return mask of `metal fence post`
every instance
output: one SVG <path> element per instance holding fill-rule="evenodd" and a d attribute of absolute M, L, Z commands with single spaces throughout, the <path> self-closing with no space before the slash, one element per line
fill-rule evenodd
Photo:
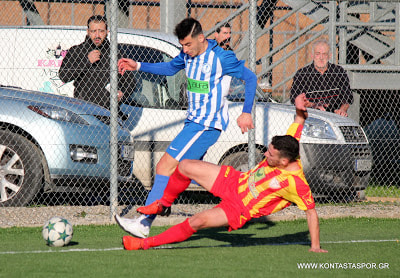
<path fill-rule="evenodd" d="M 118 108 L 117 97 L 118 91 L 117 54 L 118 49 L 117 34 L 118 19 L 117 16 L 117 7 L 118 5 L 117 0 L 110 0 L 110 53 L 110 84 L 111 88 L 110 93 L 111 118 L 110 129 L 110 190 L 110 220 L 112 220 L 115 214 L 118 203 L 118 130 L 118 126 L 117 122 L 118 118 Z"/>
<path fill-rule="evenodd" d="M 257 0 L 251 0 L 249 10 L 249 69 L 256 73 L 256 26 L 257 4 Z M 256 155 L 255 154 L 255 129 L 249 130 L 248 140 L 249 160 L 248 162 L 249 168 L 253 168 L 256 164 L 255 159 Z M 255 110 L 255 104 L 253 101 L 253 106 L 252 113 L 253 123 L 255 124 L 256 117 Z"/>
<path fill-rule="evenodd" d="M 335 49 L 336 51 L 336 11 L 337 13 L 336 5 L 336 1 L 330 1 L 329 4 L 329 18 L 328 33 L 330 46 L 331 54 L 332 52 L 331 59 L 330 63 L 335 63 L 337 57 Z"/>
<path fill-rule="evenodd" d="M 398 23 L 400 20 L 400 4 L 396 2 L 395 7 L 395 17 L 397 24 L 395 24 L 395 57 L 394 61 L 396 66 L 399 65 L 400 65 L 400 50 L 399 52 L 400 46 L 400 27 Z"/>

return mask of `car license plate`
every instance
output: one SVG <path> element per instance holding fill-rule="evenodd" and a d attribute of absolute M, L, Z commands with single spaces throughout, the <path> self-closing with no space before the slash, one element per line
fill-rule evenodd
<path fill-rule="evenodd" d="M 356 159 L 355 164 L 355 171 L 370 171 L 372 168 L 372 160 L 370 159 Z"/>
<path fill-rule="evenodd" d="M 133 160 L 134 158 L 134 146 L 132 145 L 122 145 L 121 148 L 121 155 L 123 159 L 128 160 Z"/>

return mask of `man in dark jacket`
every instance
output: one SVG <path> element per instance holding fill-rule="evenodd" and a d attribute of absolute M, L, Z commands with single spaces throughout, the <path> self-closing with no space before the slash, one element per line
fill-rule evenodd
<path fill-rule="evenodd" d="M 231 25 L 227 22 L 217 28 L 214 34 L 216 40 L 219 46 L 226 50 L 233 50 L 230 45 L 231 35 Z M 219 23 L 218 21 L 217 24 Z"/>
<path fill-rule="evenodd" d="M 75 86 L 74 97 L 95 103 L 110 110 L 110 95 L 109 91 L 110 73 L 110 44 L 107 38 L 108 32 L 106 18 L 100 15 L 94 15 L 88 19 L 88 24 L 87 35 L 84 42 L 78 45 L 71 47 L 64 58 L 59 71 L 59 77 L 65 83 L 73 81 Z M 132 75 L 128 75 L 124 76 L 118 75 L 118 101 L 120 101 L 125 94 L 128 95 L 134 90 L 135 84 Z M 118 59 L 122 57 L 118 54 Z"/>
<path fill-rule="evenodd" d="M 342 116 L 348 117 L 347 111 L 349 107 L 353 102 L 353 94 L 351 90 L 348 76 L 346 72 L 341 66 L 330 63 L 329 62 L 331 55 L 329 44 L 327 40 L 323 39 L 319 39 L 313 43 L 313 51 L 312 53 L 313 63 L 304 67 L 297 71 L 294 77 L 292 87 L 290 92 L 292 104 L 294 102 L 295 98 L 302 93 L 305 93 L 308 101 L 306 107 L 332 112 Z"/>

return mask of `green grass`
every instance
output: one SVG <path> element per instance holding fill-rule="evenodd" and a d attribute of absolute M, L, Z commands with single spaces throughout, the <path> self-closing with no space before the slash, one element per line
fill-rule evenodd
<path fill-rule="evenodd" d="M 397 277 L 400 272 L 399 254 L 400 248 L 400 219 L 351 218 L 320 220 L 322 247 L 330 251 L 325 254 L 308 253 L 309 239 L 307 224 L 305 220 L 258 223 L 249 224 L 240 230 L 228 233 L 225 229 L 211 229 L 200 231 L 187 241 L 178 244 L 168 245 L 166 249 L 152 249 L 144 251 L 129 251 L 121 250 L 121 238 L 125 233 L 115 225 L 105 226 L 75 226 L 72 243 L 69 247 L 55 248 L 47 247 L 41 236 L 41 228 L 8 228 L 0 229 L 0 277 L 161 277 L 376 277 Z M 298 263 L 317 263 L 318 269 L 299 269 Z M 152 227 L 152 234 L 158 234 L 168 227 Z M 376 264 L 376 269 L 366 269 L 372 264 Z M 329 264 L 336 264 L 334 270 Z M 388 269 L 378 269 L 387 265 Z"/>
<path fill-rule="evenodd" d="M 365 194 L 366 192 L 366 196 L 371 197 L 389 197 L 400 198 L 400 188 L 399 186 L 389 185 L 383 186 L 376 184 L 370 184 L 366 189 Z"/>

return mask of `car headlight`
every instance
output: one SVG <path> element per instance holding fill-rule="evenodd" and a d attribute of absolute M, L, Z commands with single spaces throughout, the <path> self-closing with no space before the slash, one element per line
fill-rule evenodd
<path fill-rule="evenodd" d="M 28 108 L 38 114 L 44 117 L 46 117 L 55 120 L 68 122 L 78 124 L 85 125 L 89 125 L 89 123 L 84 119 L 80 116 L 73 112 L 66 109 L 54 106 L 35 106 L 29 105 Z"/>
<path fill-rule="evenodd" d="M 331 126 L 326 122 L 322 120 L 314 118 L 308 118 L 305 122 L 304 127 L 302 133 L 303 135 L 315 138 L 326 139 L 336 139 L 336 136 Z"/>

